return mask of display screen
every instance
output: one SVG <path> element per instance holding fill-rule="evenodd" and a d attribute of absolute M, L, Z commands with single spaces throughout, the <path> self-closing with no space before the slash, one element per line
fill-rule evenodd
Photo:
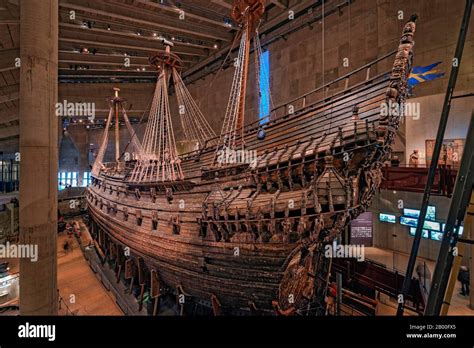
<path fill-rule="evenodd" d="M 380 213 L 379 216 L 379 221 L 389 223 L 396 223 L 396 217 L 395 215 Z"/>
<path fill-rule="evenodd" d="M 420 214 L 420 210 L 405 208 L 403 210 L 404 216 L 410 217 L 413 218 L 419 218 Z M 432 221 L 436 219 L 436 207 L 434 206 L 428 206 L 426 215 L 425 219 L 428 220 Z"/>
<path fill-rule="evenodd" d="M 426 221 L 425 220 L 423 228 L 433 231 L 440 232 L 441 230 L 441 226 L 439 222 L 431 221 Z"/>
<path fill-rule="evenodd" d="M 426 239 L 429 239 L 430 231 L 423 229 L 422 232 L 422 237 Z M 414 236 L 416 232 L 416 228 L 415 227 L 411 227 L 410 230 L 410 235 Z M 434 232 L 432 233 L 437 233 L 435 232 Z"/>
<path fill-rule="evenodd" d="M 416 227 L 419 219 L 403 216 L 401 217 L 400 218 L 400 224 L 412 227 Z M 439 232 L 441 231 L 441 228 L 440 223 L 433 221 L 425 221 L 424 224 L 423 228 L 429 230 L 431 230 Z"/>
<path fill-rule="evenodd" d="M 441 232 L 431 232 L 431 239 L 437 241 L 441 241 L 443 236 L 443 233 Z"/>
<path fill-rule="evenodd" d="M 400 224 L 408 226 L 415 227 L 417 226 L 418 220 L 417 218 L 412 218 L 404 216 L 401 216 L 400 219 Z"/>
<path fill-rule="evenodd" d="M 462 236 L 463 232 L 463 226 L 460 226 L 459 235 L 460 236 Z M 444 233 L 445 229 L 446 224 L 444 222 L 442 225 L 442 230 Z"/>

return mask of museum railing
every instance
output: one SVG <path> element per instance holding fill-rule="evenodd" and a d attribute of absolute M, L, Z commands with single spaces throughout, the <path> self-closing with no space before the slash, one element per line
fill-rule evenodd
<path fill-rule="evenodd" d="M 67 303 L 60 294 L 58 289 L 58 314 L 64 316 L 73 316 L 76 315 L 72 312 L 67 304 Z"/>

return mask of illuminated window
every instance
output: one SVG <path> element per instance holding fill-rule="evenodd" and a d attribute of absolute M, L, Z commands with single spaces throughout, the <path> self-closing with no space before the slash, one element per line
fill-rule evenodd
<path fill-rule="evenodd" d="M 77 174 L 79 173 L 75 172 L 72 172 L 72 176 L 71 185 L 73 187 L 77 187 L 78 181 Z"/>
<path fill-rule="evenodd" d="M 91 183 L 91 173 L 89 172 L 84 172 L 83 174 L 82 187 L 86 187 L 90 185 Z"/>
<path fill-rule="evenodd" d="M 260 60 L 260 68 L 259 85 L 260 89 L 259 104 L 259 113 L 260 123 L 266 123 L 268 120 L 267 116 L 270 114 L 270 71 L 269 50 L 262 53 Z"/>
<path fill-rule="evenodd" d="M 58 175 L 58 189 L 61 190 L 65 189 L 67 186 L 72 187 L 78 187 L 78 172 L 59 172 Z"/>

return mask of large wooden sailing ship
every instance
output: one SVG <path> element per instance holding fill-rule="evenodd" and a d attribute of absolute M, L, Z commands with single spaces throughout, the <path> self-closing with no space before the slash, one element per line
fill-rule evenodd
<path fill-rule="evenodd" d="M 354 71 L 273 110 L 268 122 L 244 124 L 245 96 L 251 40 L 256 44 L 255 55 L 260 55 L 257 27 L 264 10 L 263 0 L 237 0 L 231 16 L 241 25 L 239 54 L 221 135 L 216 137 L 187 90 L 180 76 L 180 61 L 167 44 L 165 52 L 151 58 L 151 63 L 158 68 L 158 80 L 143 141 L 139 141 L 130 125 L 119 94 L 110 99 L 110 111 L 100 149 L 93 168 L 93 179 L 87 195 L 92 234 L 99 250 L 108 260 L 114 260 L 117 277 L 139 286 L 158 298 L 165 290 L 209 302 L 217 314 L 228 309 L 273 310 L 281 314 L 322 314 L 332 259 L 324 257 L 323 246 L 339 236 L 349 221 L 366 210 L 382 180 L 381 168 L 389 156 L 400 118 L 399 114 L 380 114 L 381 104 L 403 105 L 406 97 L 407 78 L 411 70 L 416 18 L 411 18 L 404 28 L 398 49 Z M 123 161 L 116 141 L 116 162 L 103 163 L 113 117 L 118 128 L 119 111 L 123 112 L 135 153 L 134 159 Z M 180 107 L 179 115 L 187 138 L 196 144 L 196 149 L 181 156 L 177 154 L 168 99 L 168 88 L 172 79 Z M 245 162 L 238 154 L 257 151 L 257 159 Z"/>

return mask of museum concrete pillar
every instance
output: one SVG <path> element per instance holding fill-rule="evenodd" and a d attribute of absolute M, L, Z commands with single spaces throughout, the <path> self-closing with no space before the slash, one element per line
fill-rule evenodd
<path fill-rule="evenodd" d="M 36 262 L 30 258 L 21 257 L 20 262 L 20 315 L 56 315 L 58 311 L 57 290 L 57 255 L 56 251 L 57 217 L 58 119 L 55 115 L 55 105 L 57 101 L 58 73 L 58 0 L 20 0 L 20 56 L 21 60 L 20 77 L 20 169 L 20 243 L 37 249 L 38 258 Z"/>
<path fill-rule="evenodd" d="M 470 252 L 469 259 L 470 261 L 468 266 L 470 275 L 470 308 L 474 310 L 474 245 L 470 244 Z M 472 216 L 469 209 L 465 219 L 465 227 L 466 225 L 470 226 L 470 230 L 466 232 L 466 238 L 474 239 L 474 216 Z M 471 198 L 471 203 L 470 205 L 474 204 L 472 195 Z"/>

